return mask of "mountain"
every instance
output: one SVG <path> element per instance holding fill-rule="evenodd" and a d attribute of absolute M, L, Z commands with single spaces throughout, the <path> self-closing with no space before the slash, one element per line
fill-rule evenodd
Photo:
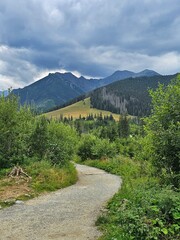
<path fill-rule="evenodd" d="M 84 91 L 79 87 L 75 84 L 72 82 L 74 82 L 76 78 L 74 75 L 66 74 L 65 75 L 58 73 L 54 73 L 56 74 L 50 74 L 44 78 L 22 89 L 19 89 L 13 90 L 13 93 L 19 96 L 21 104 L 31 104 L 29 105 L 34 106 L 40 111 L 44 111 L 58 105 L 62 104 L 67 101 L 80 95 L 84 94 Z M 72 81 L 70 80 L 72 77 Z"/>
<path fill-rule="evenodd" d="M 159 76 L 160 74 L 152 70 L 146 69 L 138 73 L 134 73 L 136 74 L 132 77 L 141 77 L 145 76 L 148 77 L 155 76 Z"/>
<path fill-rule="evenodd" d="M 33 106 L 40 111 L 46 111 L 53 108 L 61 105 L 75 98 L 93 90 L 98 88 L 109 84 L 116 81 L 131 77 L 136 77 L 137 74 L 147 76 L 151 74 L 157 75 L 159 74 L 151 70 L 144 70 L 143 72 L 137 73 L 131 72 L 126 70 L 124 71 L 117 71 L 110 76 L 103 79 L 91 79 L 89 80 L 82 76 L 78 78 L 69 72 L 65 73 L 51 73 L 47 76 L 26 87 L 13 90 L 13 93 L 19 96 L 21 104 L 29 104 Z"/>
<path fill-rule="evenodd" d="M 91 106 L 94 108 L 105 110 L 120 114 L 128 114 L 136 116 L 146 116 L 150 114 L 151 104 L 151 99 L 148 90 L 157 88 L 159 83 L 166 85 L 174 78 L 178 75 L 171 75 L 167 76 L 155 75 L 156 76 L 144 77 L 139 77 L 122 80 L 112 83 L 109 85 L 99 88 L 95 90 L 90 94 Z"/>
<path fill-rule="evenodd" d="M 130 77 L 134 76 L 135 73 L 130 71 L 125 70 L 123 71 L 119 71 L 119 70 L 115 72 L 111 75 L 101 80 L 101 84 L 99 85 L 103 86 L 119 80 L 125 79 Z"/>
<path fill-rule="evenodd" d="M 152 70 L 144 69 L 146 70 L 137 73 L 130 71 L 125 70 L 123 71 L 119 71 L 119 70 L 115 72 L 110 76 L 103 79 L 101 81 L 100 85 L 103 86 L 107 85 L 116 81 L 122 80 L 128 78 L 132 77 L 136 78 L 135 77 L 145 76 L 149 77 L 147 76 L 156 76 L 160 75 L 160 74 Z"/>

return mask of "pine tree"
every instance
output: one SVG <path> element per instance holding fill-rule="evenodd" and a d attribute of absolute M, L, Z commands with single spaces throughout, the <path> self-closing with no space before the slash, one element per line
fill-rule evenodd
<path fill-rule="evenodd" d="M 129 135 L 129 122 L 126 115 L 124 115 L 120 117 L 118 127 L 119 137 L 123 138 L 127 138 Z"/>

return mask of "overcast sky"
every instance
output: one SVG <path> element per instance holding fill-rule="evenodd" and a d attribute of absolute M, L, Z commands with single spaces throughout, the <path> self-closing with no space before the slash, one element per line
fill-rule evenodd
<path fill-rule="evenodd" d="M 69 71 L 73 72 L 77 75 L 81 75 L 95 77 L 104 77 L 110 75 L 117 70 L 129 70 L 137 72 L 147 68 L 152 69 L 162 74 L 172 74 L 180 71 L 180 0 L 0 0 L 0 89 L 23 87 L 44 76 L 50 72 L 63 71 Z"/>

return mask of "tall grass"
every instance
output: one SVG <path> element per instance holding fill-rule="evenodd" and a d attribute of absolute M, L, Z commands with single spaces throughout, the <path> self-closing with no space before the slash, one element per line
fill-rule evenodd
<path fill-rule="evenodd" d="M 28 174 L 32 177 L 32 180 L 30 184 L 33 190 L 37 193 L 45 192 L 54 191 L 58 189 L 66 187 L 71 185 L 77 181 L 77 173 L 75 168 L 73 164 L 71 163 L 70 163 L 63 167 L 53 166 L 52 166 L 50 162 L 46 161 L 42 161 L 38 162 L 34 162 L 25 167 Z"/>

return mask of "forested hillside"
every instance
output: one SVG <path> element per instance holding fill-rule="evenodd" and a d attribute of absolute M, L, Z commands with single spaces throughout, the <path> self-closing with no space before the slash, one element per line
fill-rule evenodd
<path fill-rule="evenodd" d="M 130 78 L 125 80 L 118 81 L 107 86 L 94 90 L 90 95 L 91 103 L 92 107 L 104 110 L 107 110 L 116 113 L 125 114 L 129 114 L 135 116 L 145 116 L 149 115 L 151 107 L 151 100 L 150 96 L 148 92 L 149 89 L 156 89 L 159 83 L 165 85 L 169 84 L 171 79 L 173 79 L 176 75 L 163 76 L 159 75 L 158 76 Z"/>

